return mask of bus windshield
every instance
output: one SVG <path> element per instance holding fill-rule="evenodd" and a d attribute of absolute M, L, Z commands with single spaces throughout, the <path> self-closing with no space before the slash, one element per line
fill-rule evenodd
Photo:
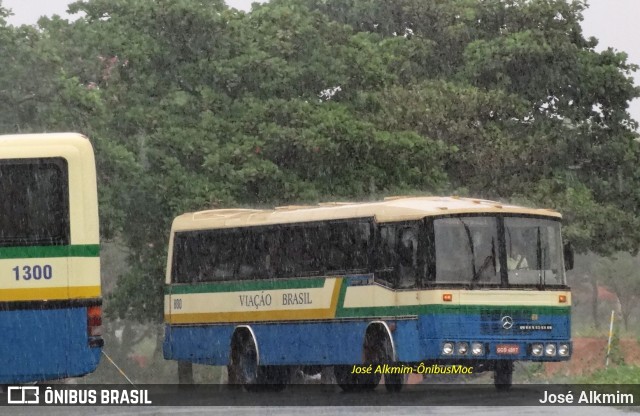
<path fill-rule="evenodd" d="M 505 217 L 499 221 L 504 221 L 504 249 L 500 249 L 498 235 L 498 218 L 490 217 L 451 217 L 434 220 L 436 272 L 435 283 L 488 284 L 500 284 L 502 280 L 501 265 L 506 264 L 506 276 L 509 285 L 564 285 L 564 276 L 559 222 L 555 221 L 529 217 Z M 506 256 L 505 262 L 501 261 L 500 256 Z"/>
<path fill-rule="evenodd" d="M 435 220 L 434 225 L 435 236 L 436 270 L 436 283 L 492 283 L 497 284 L 501 283 L 499 264 L 497 260 L 498 252 L 497 223 L 495 218 L 487 217 L 454 217 Z"/>
<path fill-rule="evenodd" d="M 509 284 L 544 285 L 564 285 L 564 272 L 562 258 L 562 251 L 559 222 L 550 220 L 531 218 L 514 217 L 504 219 L 508 278 Z"/>

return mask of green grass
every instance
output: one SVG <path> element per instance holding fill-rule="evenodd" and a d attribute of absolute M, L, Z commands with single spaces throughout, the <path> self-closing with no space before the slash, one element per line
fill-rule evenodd
<path fill-rule="evenodd" d="M 575 380 L 575 382 L 582 384 L 640 384 L 640 367 L 628 365 L 622 365 L 624 366 L 609 367 L 608 369 L 598 370 L 592 374 L 580 377 Z"/>

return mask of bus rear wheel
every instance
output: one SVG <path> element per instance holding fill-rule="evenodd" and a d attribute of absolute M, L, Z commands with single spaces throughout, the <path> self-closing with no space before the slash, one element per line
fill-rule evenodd
<path fill-rule="evenodd" d="M 510 389 L 512 385 L 513 365 L 513 361 L 507 361 L 501 360 L 496 362 L 494 372 L 494 382 L 495 388 L 499 391 L 506 391 Z"/>
<path fill-rule="evenodd" d="M 243 386 L 248 391 L 282 391 L 288 383 L 290 376 L 290 371 L 289 367 L 283 366 L 262 366 L 258 365 L 258 357 L 256 345 L 251 336 L 239 336 L 232 349 L 232 359 L 228 368 L 230 383 L 236 383 Z"/>
<path fill-rule="evenodd" d="M 380 382 L 381 376 L 380 374 L 354 374 L 352 371 L 354 366 L 346 366 L 334 366 L 334 373 L 337 383 L 344 392 L 365 391 L 374 390 Z M 369 367 L 368 366 L 361 366 L 363 367 Z"/>
<path fill-rule="evenodd" d="M 260 366 L 258 369 L 258 379 L 262 389 L 272 391 L 280 391 L 284 390 L 289 382 L 291 375 L 290 368 L 285 366 Z"/>
<path fill-rule="evenodd" d="M 248 391 L 254 391 L 258 390 L 258 361 L 257 350 L 254 342 L 250 337 L 246 337 L 243 341 L 236 346 L 235 351 L 235 358 L 233 361 L 236 382 L 243 386 Z"/>

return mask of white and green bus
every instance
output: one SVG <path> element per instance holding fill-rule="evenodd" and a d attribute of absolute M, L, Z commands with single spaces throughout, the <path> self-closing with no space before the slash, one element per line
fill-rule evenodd
<path fill-rule="evenodd" d="M 510 387 L 514 361 L 567 361 L 571 354 L 570 325 L 571 292 L 566 285 L 560 214 L 551 210 L 520 207 L 485 200 L 450 197 L 398 197 L 370 203 L 330 203 L 317 206 L 282 207 L 271 210 L 223 209 L 183 214 L 174 220 L 170 237 L 165 290 L 165 358 L 183 362 L 228 366 L 230 380 L 251 390 L 265 385 L 278 389 L 287 384 L 292 368 L 300 367 L 313 373 L 332 366 L 339 385 L 346 390 L 376 388 L 382 374 L 353 374 L 353 365 L 382 363 L 399 366 L 460 364 L 474 366 L 474 372 L 494 371 L 496 388 Z M 385 374 L 385 384 L 389 390 L 399 390 L 404 379 L 402 374 Z"/>
<path fill-rule="evenodd" d="M 92 146 L 86 137 L 72 133 L 0 136 L 0 384 L 24 383 L 78 376 L 92 372 L 99 363 L 103 341 L 101 335 L 101 296 L 96 171 Z"/>

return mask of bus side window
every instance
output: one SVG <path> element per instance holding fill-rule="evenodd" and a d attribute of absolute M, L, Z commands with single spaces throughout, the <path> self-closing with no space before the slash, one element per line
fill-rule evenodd
<path fill-rule="evenodd" d="M 279 241 L 278 260 L 276 265 L 278 277 L 299 277 L 312 274 L 310 270 L 311 266 L 311 262 L 308 255 L 310 251 L 308 247 L 308 242 L 305 241 L 305 231 L 303 227 L 294 225 L 294 226 L 283 227 L 280 231 L 278 241 Z"/>
<path fill-rule="evenodd" d="M 265 264 L 266 274 L 271 278 L 275 278 L 279 277 L 280 251 L 280 232 L 277 228 L 273 228 L 268 230 L 268 236 L 266 242 L 266 247 L 267 252 L 265 258 Z"/>
<path fill-rule="evenodd" d="M 198 232 L 177 233 L 174 238 L 174 249 L 172 279 L 175 283 L 193 283 L 213 280 L 213 272 L 216 259 L 216 247 L 214 243 L 214 233 L 210 231 L 202 231 Z"/>
<path fill-rule="evenodd" d="M 186 267 L 186 271 L 185 278 L 189 281 L 202 282 L 212 279 L 213 271 L 213 265 L 215 261 L 215 247 L 213 244 L 212 232 L 199 232 L 187 237 L 187 247 L 186 256 L 181 260 Z"/>
<path fill-rule="evenodd" d="M 324 265 L 320 255 L 322 243 L 321 241 L 322 237 L 321 226 L 317 224 L 304 226 L 303 242 L 304 252 L 302 257 L 304 269 L 307 273 L 307 275 L 319 275 L 323 274 Z"/>
<path fill-rule="evenodd" d="M 276 264 L 276 268 L 278 277 L 288 277 L 292 276 L 295 270 L 294 265 L 295 258 L 291 258 L 296 254 L 291 251 L 292 244 L 294 244 L 294 240 L 292 230 L 290 227 L 282 227 L 278 233 L 278 260 Z"/>
<path fill-rule="evenodd" d="M 184 282 L 201 282 L 211 280 L 213 268 L 215 248 L 212 244 L 213 239 L 211 232 L 197 232 L 188 234 L 183 239 L 184 250 L 179 261 L 182 265 L 181 277 Z"/>
<path fill-rule="evenodd" d="M 240 233 L 236 231 L 222 233 L 218 232 L 214 234 L 215 238 L 213 245 L 215 249 L 215 261 L 213 271 L 213 280 L 232 280 L 236 275 L 236 270 L 239 265 L 239 257 L 235 254 L 240 247 Z"/>
<path fill-rule="evenodd" d="M 348 242 L 347 237 L 343 229 L 345 228 L 345 224 L 329 223 L 327 226 L 329 236 L 327 242 L 328 249 L 326 253 L 327 270 L 332 271 L 334 273 L 344 272 L 348 268 L 345 253 L 345 249 L 348 249 Z"/>
<path fill-rule="evenodd" d="M 173 255 L 171 277 L 173 283 L 188 283 L 188 272 L 185 261 L 189 252 L 187 243 L 187 239 L 182 235 L 177 232 L 174 236 Z"/>
<path fill-rule="evenodd" d="M 379 225 L 379 237 L 378 242 L 376 271 L 375 278 L 395 288 L 397 284 L 396 270 L 397 266 L 396 239 L 396 227 L 392 225 Z"/>
<path fill-rule="evenodd" d="M 238 278 L 243 279 L 262 279 L 270 277 L 268 271 L 268 257 L 267 240 L 268 234 L 259 230 L 250 230 L 243 230 L 242 249 L 238 253 L 240 264 L 238 270 Z"/>
<path fill-rule="evenodd" d="M 405 228 L 400 231 L 397 248 L 399 260 L 398 276 L 399 288 L 412 288 L 416 287 L 418 266 L 417 262 L 418 246 L 417 230 L 413 228 Z"/>
<path fill-rule="evenodd" d="M 321 223 L 316 230 L 316 248 L 318 261 L 323 272 L 323 274 L 331 274 L 334 269 L 332 261 L 334 248 L 332 238 L 331 231 L 328 223 Z"/>
<path fill-rule="evenodd" d="M 371 232 L 371 227 L 369 223 L 351 221 L 347 222 L 337 222 L 324 225 L 320 227 L 317 247 L 319 247 L 319 256 L 323 265 L 326 266 L 326 273 L 331 274 L 337 274 L 349 272 L 360 273 L 368 270 L 369 256 L 369 248 Z"/>
<path fill-rule="evenodd" d="M 371 224 L 368 222 L 360 222 L 353 225 L 354 249 L 353 263 L 351 266 L 353 269 L 369 271 L 369 250 L 371 238 Z"/>

